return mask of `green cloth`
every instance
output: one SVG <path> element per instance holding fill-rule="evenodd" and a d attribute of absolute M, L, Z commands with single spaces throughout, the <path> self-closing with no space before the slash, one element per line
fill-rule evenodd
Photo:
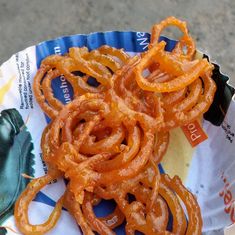
<path fill-rule="evenodd" d="M 1 112 L 0 121 L 0 224 L 2 224 L 9 216 L 13 214 L 14 204 L 20 194 L 25 188 L 29 181 L 30 180 L 21 176 L 22 173 L 33 176 L 34 175 L 34 171 L 33 167 L 34 163 L 34 156 L 32 152 L 33 148 L 32 138 L 23 121 L 22 117 L 16 109 L 9 109 Z M 5 232 L 0 230 L 0 233 Z"/>

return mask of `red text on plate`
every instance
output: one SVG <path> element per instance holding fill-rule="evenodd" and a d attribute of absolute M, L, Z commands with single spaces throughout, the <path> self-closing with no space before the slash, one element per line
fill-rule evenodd
<path fill-rule="evenodd" d="M 235 199 L 233 197 L 232 193 L 230 189 L 230 184 L 227 179 L 224 175 L 224 173 L 222 173 L 221 178 L 222 179 L 224 183 L 224 187 L 220 193 L 219 192 L 219 196 L 223 198 L 225 207 L 224 208 L 225 213 L 229 214 L 230 215 L 230 219 L 232 223 L 235 223 Z"/>

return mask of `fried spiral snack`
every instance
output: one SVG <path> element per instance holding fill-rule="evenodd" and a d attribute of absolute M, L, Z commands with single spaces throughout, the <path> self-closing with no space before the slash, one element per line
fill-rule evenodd
<path fill-rule="evenodd" d="M 89 52 L 87 48 L 70 48 L 68 53 L 62 56 L 52 55 L 44 59 L 34 79 L 34 93 L 38 103 L 47 116 L 51 117 L 51 122 L 44 130 L 41 141 L 42 156 L 49 169 L 48 174 L 32 181 L 19 198 L 15 206 L 15 219 L 19 230 L 25 234 L 43 234 L 53 228 L 59 218 L 63 205 L 69 212 L 76 220 L 84 234 L 115 234 L 114 229 L 125 221 L 125 228 L 126 234 L 133 235 L 137 231 L 148 235 L 155 234 L 201 234 L 202 224 L 200 209 L 194 196 L 183 185 L 180 179 L 176 175 L 172 180 L 167 174 L 160 174 L 158 166 L 167 149 L 170 130 L 189 123 L 202 116 L 209 108 L 212 102 L 216 88 L 215 84 L 211 77 L 213 65 L 205 59 L 195 59 L 195 42 L 189 34 L 185 23 L 173 17 L 170 17 L 160 23 L 153 26 L 151 40 L 148 50 L 140 55 L 131 57 L 122 50 L 110 47 L 106 45 Z M 28 206 L 39 190 L 52 180 L 64 176 L 68 181 L 66 190 L 47 221 L 41 225 L 30 225 L 27 214 Z M 73 100 L 65 105 L 53 95 L 52 81 L 61 75 L 73 87 Z M 182 31 L 183 35 L 179 40 L 172 52 L 165 51 L 166 42 L 159 42 L 159 37 L 164 28 L 173 24 Z M 98 218 L 94 212 L 94 207 L 102 200 L 114 200 L 116 204 L 115 209 L 111 214 Z M 172 229 L 168 229 L 170 214 L 173 218 Z M 95 80 L 95 86 L 90 83 L 91 79 Z M 186 207 L 187 214 L 184 210 L 182 204 Z"/>

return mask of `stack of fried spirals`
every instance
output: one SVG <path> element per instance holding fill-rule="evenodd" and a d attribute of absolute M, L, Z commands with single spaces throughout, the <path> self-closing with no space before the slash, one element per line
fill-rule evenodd
<path fill-rule="evenodd" d="M 114 234 L 113 229 L 126 221 L 125 228 L 126 234 L 133 234 L 137 231 L 147 234 L 201 234 L 202 224 L 200 209 L 195 198 L 182 184 L 180 179 L 176 176 L 172 179 L 167 174 L 160 174 L 157 166 L 160 162 L 167 149 L 170 129 L 187 124 L 202 116 L 208 109 L 212 103 L 216 87 L 211 78 L 213 67 L 206 59 L 195 59 L 195 44 L 189 34 L 185 23 L 173 17 L 170 17 L 160 23 L 153 26 L 151 40 L 148 51 L 136 56 L 131 57 L 122 50 L 104 46 L 89 52 L 87 48 L 70 48 L 68 54 L 62 56 L 58 55 L 49 56 L 43 60 L 34 80 L 34 91 L 36 99 L 42 109 L 51 119 L 42 136 L 41 145 L 44 160 L 48 167 L 48 173 L 44 176 L 32 180 L 16 202 L 14 215 L 17 226 L 22 233 L 28 235 L 37 235 L 45 233 L 54 227 L 60 216 L 63 205 L 73 215 L 84 234 Z M 28 206 L 38 192 L 51 181 L 63 177 L 68 180 L 66 191 L 56 204 L 55 208 L 45 223 L 38 225 L 31 225 L 28 218 Z M 51 86 L 52 80 L 62 75 L 72 85 L 74 96 L 73 101 L 65 105 L 55 98 Z M 165 42 L 159 42 L 160 33 L 166 27 L 172 25 L 177 27 L 184 33 L 171 53 L 165 50 Z M 92 207 L 100 203 L 101 199 L 113 199 L 116 203 L 116 208 L 110 215 L 101 218 L 96 217 Z M 172 231 L 166 231 L 170 214 L 173 216 Z M 99 85 L 96 87 L 89 85 L 89 77 L 95 78 Z"/>

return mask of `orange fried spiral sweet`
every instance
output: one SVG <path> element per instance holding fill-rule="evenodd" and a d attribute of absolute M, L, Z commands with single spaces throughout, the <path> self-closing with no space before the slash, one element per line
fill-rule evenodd
<path fill-rule="evenodd" d="M 45 113 L 51 118 L 51 122 L 45 129 L 42 136 L 41 143 L 43 158 L 49 169 L 48 174 L 37 179 L 32 180 L 16 202 L 14 213 L 17 227 L 23 234 L 43 234 L 52 229 L 59 218 L 63 206 L 69 211 L 81 228 L 84 234 L 114 234 L 114 229 L 125 221 L 125 228 L 126 234 L 133 234 L 137 231 L 150 235 L 155 234 L 193 234 L 197 235 L 201 234 L 202 224 L 200 209 L 194 196 L 183 185 L 178 177 L 171 178 L 165 174 L 161 175 L 157 166 L 161 161 L 168 147 L 170 130 L 189 123 L 202 116 L 209 108 L 212 102 L 216 88 L 215 84 L 211 77 L 213 69 L 213 65 L 205 59 L 195 59 L 195 42 L 189 34 L 185 22 L 170 17 L 160 23 L 153 26 L 151 40 L 148 50 L 142 54 L 131 57 L 122 50 L 105 45 L 90 52 L 86 47 L 78 48 L 70 48 L 68 53 L 62 56 L 52 55 L 44 59 L 34 79 L 34 92 L 37 102 Z M 45 223 L 40 225 L 30 225 L 27 214 L 29 205 L 39 190 L 52 180 L 64 176 L 68 181 L 66 191 Z M 66 105 L 56 98 L 51 85 L 53 80 L 62 75 L 71 85 L 73 89 L 73 100 Z M 165 51 L 165 42 L 159 42 L 160 35 L 164 28 L 174 25 L 182 31 L 183 35 L 179 40 L 172 52 Z M 116 204 L 114 211 L 105 217 L 97 217 L 92 208 L 102 200 L 114 200 Z M 170 213 L 173 217 L 172 230 L 167 231 Z M 91 78 L 96 80 L 97 86 L 92 86 L 88 83 Z"/>

